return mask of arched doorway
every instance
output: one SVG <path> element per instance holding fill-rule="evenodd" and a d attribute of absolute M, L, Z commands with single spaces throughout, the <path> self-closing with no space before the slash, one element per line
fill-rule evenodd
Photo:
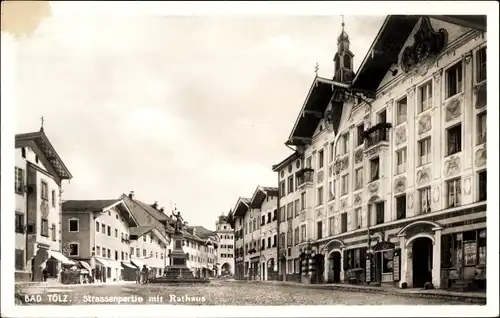
<path fill-rule="evenodd" d="M 221 275 L 225 275 L 227 276 L 231 275 L 231 265 L 227 262 L 223 264 L 221 268 Z"/>
<path fill-rule="evenodd" d="M 329 259 L 328 257 L 330 267 L 328 270 L 329 273 L 328 278 L 328 282 L 331 283 L 340 283 L 341 269 L 341 255 L 340 251 L 332 251 L 329 255 Z"/>
<path fill-rule="evenodd" d="M 432 282 L 433 243 L 431 239 L 426 237 L 419 237 L 414 240 L 412 246 L 412 264 L 413 274 L 412 272 L 413 287 L 424 287 L 425 282 Z"/>

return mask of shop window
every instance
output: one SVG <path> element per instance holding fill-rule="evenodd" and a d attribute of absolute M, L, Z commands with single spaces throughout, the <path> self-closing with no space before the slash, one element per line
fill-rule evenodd
<path fill-rule="evenodd" d="M 393 251 L 391 250 L 387 251 L 382 252 L 382 265 L 383 273 L 391 273 L 393 269 Z"/>

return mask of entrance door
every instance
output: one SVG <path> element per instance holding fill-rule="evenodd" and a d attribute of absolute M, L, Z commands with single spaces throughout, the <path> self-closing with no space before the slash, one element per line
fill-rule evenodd
<path fill-rule="evenodd" d="M 340 283 L 341 265 L 341 253 L 337 251 L 336 251 L 332 253 L 332 259 L 333 279 L 333 283 Z"/>
<path fill-rule="evenodd" d="M 315 258 L 316 264 L 316 272 L 315 274 L 316 278 L 315 280 L 316 284 L 322 284 L 324 280 L 324 274 L 323 276 L 325 265 L 324 255 L 322 254 L 317 254 Z"/>
<path fill-rule="evenodd" d="M 412 252 L 413 284 L 413 287 L 423 287 L 426 282 L 432 282 L 432 241 L 428 238 L 419 238 L 413 241 Z"/>

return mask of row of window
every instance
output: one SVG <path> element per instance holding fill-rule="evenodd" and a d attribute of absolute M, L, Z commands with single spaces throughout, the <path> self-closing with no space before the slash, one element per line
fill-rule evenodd
<path fill-rule="evenodd" d="M 220 247 L 222 249 L 226 248 L 229 249 L 233 249 L 234 245 L 229 245 L 221 244 Z"/>
<path fill-rule="evenodd" d="M 23 195 L 25 190 L 25 170 L 17 167 L 15 167 L 15 192 L 19 194 Z M 43 202 L 48 201 L 49 199 L 48 193 L 49 193 L 48 185 L 45 181 L 41 181 L 41 188 L 40 194 L 41 192 L 41 198 Z M 51 190 L 51 203 L 52 207 L 56 207 L 56 192 L 55 190 Z"/>
<path fill-rule="evenodd" d="M 107 225 L 98 221 L 96 221 L 96 226 L 95 228 L 97 233 L 100 233 L 108 236 L 112 236 L 112 229 L 110 225 Z M 69 220 L 70 224 L 70 228 L 69 231 L 72 232 L 78 232 L 79 230 L 79 220 L 75 219 L 71 219 Z M 129 241 L 129 234 L 122 232 L 120 232 L 122 242 L 126 242 Z M 118 232 L 119 234 L 119 229 L 114 229 L 114 237 L 117 238 L 119 237 Z"/>
<path fill-rule="evenodd" d="M 159 256 L 161 260 L 162 259 L 164 258 L 164 254 L 163 252 L 159 253 L 157 252 L 153 253 L 153 251 L 149 251 L 149 257 L 147 249 L 142 248 L 142 257 L 146 257 L 153 258 L 153 255 L 157 260 Z M 141 249 L 139 248 L 130 247 L 130 255 L 133 256 L 134 256 L 134 250 L 135 252 L 135 256 L 137 257 L 141 257 Z"/>
<path fill-rule="evenodd" d="M 221 258 L 233 258 L 233 254 L 228 254 L 222 253 L 221 256 Z"/>
<path fill-rule="evenodd" d="M 218 236 L 222 237 L 220 238 L 223 239 L 227 239 L 231 240 L 233 239 L 233 235 L 227 234 L 223 234 Z"/>
<path fill-rule="evenodd" d="M 266 247 L 266 239 L 261 239 L 261 241 L 257 240 L 252 242 L 253 243 L 246 243 L 245 246 L 245 253 L 248 254 L 248 250 L 255 249 L 256 251 L 260 250 L 264 250 Z M 267 248 L 269 248 L 276 247 L 276 243 L 277 235 L 274 235 L 271 245 L 271 237 L 267 237 Z"/>
<path fill-rule="evenodd" d="M 267 212 L 267 223 L 266 222 L 266 216 L 264 215 L 261 216 L 261 222 L 259 223 L 257 219 L 258 218 L 253 218 L 253 219 L 246 222 L 244 228 L 245 234 L 251 233 L 259 229 L 260 227 L 268 223 L 270 223 L 274 220 L 276 220 L 276 218 L 277 210 L 275 210 L 273 214 L 273 218 L 271 220 L 271 212 Z"/>
<path fill-rule="evenodd" d="M 16 211 L 15 216 L 15 233 L 24 234 L 35 234 L 37 233 L 35 224 L 28 224 L 25 228 L 24 221 L 24 214 Z M 41 231 L 40 235 L 45 237 L 49 237 L 49 230 L 51 235 L 52 241 L 57 241 L 57 234 L 56 225 L 54 222 L 49 229 L 49 223 L 47 218 L 41 218 Z"/>

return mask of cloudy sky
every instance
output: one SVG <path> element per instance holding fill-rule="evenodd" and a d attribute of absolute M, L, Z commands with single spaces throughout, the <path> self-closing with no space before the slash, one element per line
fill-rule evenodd
<path fill-rule="evenodd" d="M 16 85 L 18 89 L 15 131 L 19 133 L 39 130 L 41 115 L 45 118 L 44 130 L 74 177 L 70 184 L 65 185 L 64 199 L 109 199 L 134 190 L 140 200 L 151 203 L 157 201 L 168 210 L 174 201 L 190 224 L 213 228 L 216 217 L 234 205 L 239 196 L 251 196 L 257 185 L 276 186 L 277 177 L 270 167 L 292 153 L 284 145 L 313 80 L 316 61 L 320 64 L 319 76 L 333 77 L 333 58 L 336 48 L 336 39 L 341 29 L 341 16 L 312 16 L 180 17 L 141 14 L 113 18 L 109 15 L 69 10 L 67 4 L 52 3 L 50 13 L 31 36 L 18 39 Z M 357 68 L 385 18 L 381 16 L 345 16 L 345 22 Z"/>

